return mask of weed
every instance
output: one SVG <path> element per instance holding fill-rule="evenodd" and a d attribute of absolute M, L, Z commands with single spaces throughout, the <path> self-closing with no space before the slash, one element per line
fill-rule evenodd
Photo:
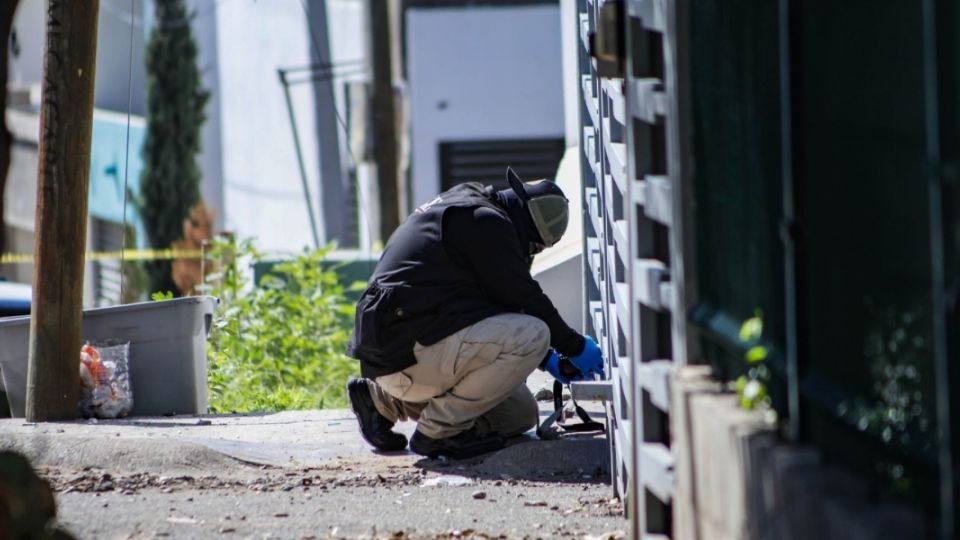
<path fill-rule="evenodd" d="M 207 276 L 201 292 L 219 297 L 220 303 L 211 329 L 208 351 L 208 387 L 211 412 L 223 413 L 337 407 L 346 406 L 345 385 L 347 378 L 358 371 L 358 364 L 343 353 L 352 329 L 354 306 L 344 298 L 344 290 L 334 269 L 322 267 L 321 262 L 332 249 L 305 250 L 294 258 L 278 264 L 254 286 L 247 272 L 240 271 L 239 261 L 260 261 L 263 256 L 250 240 L 238 241 L 228 238 L 214 241 L 211 253 L 213 259 L 222 261 L 220 270 Z"/>

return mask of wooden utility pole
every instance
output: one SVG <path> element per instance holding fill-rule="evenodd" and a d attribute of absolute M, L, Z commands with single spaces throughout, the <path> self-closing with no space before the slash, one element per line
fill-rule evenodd
<path fill-rule="evenodd" d="M 39 167 L 37 191 L 36 229 L 27 386 L 26 418 L 29 422 L 73 418 L 78 415 L 79 387 L 79 358 L 90 158 L 99 0 L 47 0 L 46 37 L 40 118 Z"/>
<path fill-rule="evenodd" d="M 390 0 L 367 0 L 369 33 L 369 55 L 372 71 L 372 100 L 373 154 L 376 165 L 379 195 L 381 239 L 385 242 L 400 223 L 398 196 L 398 165 L 397 150 L 398 144 L 391 50 L 392 44 L 392 36 L 390 20 Z"/>

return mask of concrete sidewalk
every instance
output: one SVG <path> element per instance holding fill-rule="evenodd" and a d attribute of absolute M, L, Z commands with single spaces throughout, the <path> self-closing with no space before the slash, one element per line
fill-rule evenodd
<path fill-rule="evenodd" d="M 355 419 L 350 410 L 337 409 L 249 415 L 226 415 L 30 423 L 17 419 L 0 419 L 0 449 L 16 451 L 27 456 L 35 466 L 77 469 L 92 468 L 120 472 L 154 471 L 165 475 L 227 472 L 231 468 L 255 465 L 283 468 L 301 468 L 319 467 L 338 460 L 372 455 L 370 447 L 360 437 Z M 512 468 L 525 468 L 547 475 L 567 471 L 565 455 L 574 456 L 578 468 L 608 470 L 608 452 L 605 438 L 599 435 L 567 437 L 557 441 L 540 441 L 531 433 L 524 437 L 513 440 L 508 448 L 500 452 L 508 456 Z M 410 435 L 416 427 L 413 422 L 398 424 L 398 430 Z M 542 459 L 542 451 L 548 447 L 553 455 L 550 459 Z M 419 458 L 408 451 L 383 456 L 407 455 Z M 541 419 L 551 412 L 543 409 Z"/>
<path fill-rule="evenodd" d="M 541 441 L 532 434 L 511 440 L 507 449 L 466 461 L 429 460 L 408 452 L 374 454 L 359 435 L 355 418 L 349 410 L 319 410 L 245 415 L 219 415 L 37 423 L 16 419 L 0 419 L 0 448 L 24 453 L 57 490 L 60 524 L 79 538 L 207 538 L 224 534 L 248 538 L 383 537 L 414 538 L 597 536 L 626 529 L 619 500 L 611 499 L 608 446 L 604 434 L 567 435 L 558 440 Z M 410 436 L 416 425 L 407 421 L 397 428 Z M 541 402 L 541 418 L 552 412 L 552 402 Z"/>
<path fill-rule="evenodd" d="M 177 472 L 224 467 L 239 462 L 280 467 L 302 467 L 319 466 L 335 458 L 366 453 L 370 450 L 358 435 L 356 421 L 349 410 L 314 410 L 267 414 L 160 417 L 37 423 L 28 423 L 21 419 L 0 419 L 0 448 L 17 451 L 28 456 L 35 465 L 74 468 L 91 467 L 121 471 L 158 470 Z"/>
<path fill-rule="evenodd" d="M 25 455 L 37 466 L 81 468 L 88 467 L 119 471 L 155 470 L 171 473 L 218 469 L 241 463 L 277 467 L 317 467 L 337 459 L 370 454 L 370 448 L 360 437 L 356 420 L 350 410 L 343 409 L 244 414 L 161 417 L 139 417 L 111 420 L 83 420 L 29 424 L 22 419 L 0 419 L 0 449 L 16 451 Z M 599 437 L 569 438 L 567 444 L 577 446 L 577 452 L 604 470 L 608 467 L 605 440 Z M 535 371 L 528 383 L 534 392 L 551 386 L 549 376 Z M 415 422 L 399 423 L 396 429 L 410 436 L 415 428 Z M 552 402 L 541 401 L 541 421 L 552 412 Z M 601 420 L 602 408 L 597 404 L 583 404 Z M 527 440 L 536 440 L 532 431 Z"/>

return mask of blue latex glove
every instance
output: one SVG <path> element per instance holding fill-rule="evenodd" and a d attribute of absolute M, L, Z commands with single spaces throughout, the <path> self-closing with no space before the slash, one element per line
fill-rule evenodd
<path fill-rule="evenodd" d="M 585 343 L 583 351 L 578 355 L 570 358 L 570 360 L 582 374 L 581 378 L 576 380 L 593 379 L 595 375 L 600 375 L 601 378 L 605 378 L 603 358 L 602 353 L 597 343 L 589 336 L 584 336 Z"/>
<path fill-rule="evenodd" d="M 564 374 L 570 370 L 561 368 L 561 364 L 562 360 L 556 351 L 551 349 L 547 360 L 544 366 L 545 370 L 552 375 L 555 379 L 563 384 L 568 384 L 571 382 L 571 378 Z M 569 362 L 569 359 L 563 359 L 564 362 Z M 581 379 L 572 379 L 576 381 Z"/>
<path fill-rule="evenodd" d="M 593 380 L 595 375 L 599 374 L 603 379 L 604 375 L 602 354 L 596 342 L 590 336 L 585 336 L 584 350 L 576 357 L 562 357 L 552 349 L 543 368 L 562 384 L 568 384 L 573 381 Z"/>

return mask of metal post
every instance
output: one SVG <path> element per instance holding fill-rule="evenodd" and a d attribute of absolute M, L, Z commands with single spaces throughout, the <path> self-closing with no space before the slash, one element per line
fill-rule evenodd
<path fill-rule="evenodd" d="M 80 382 L 78 368 L 81 331 L 83 280 L 87 222 L 88 194 L 99 1 L 49 0 L 47 5 L 45 54 L 42 93 L 37 194 L 34 282 L 30 331 L 26 415 L 28 421 L 42 421 L 77 417 Z"/>
<path fill-rule="evenodd" d="M 640 364 L 643 359 L 643 330 L 641 323 L 641 308 L 636 301 L 637 295 L 637 284 L 633 275 L 634 264 L 641 256 L 641 244 L 645 241 L 636 232 L 643 217 L 643 210 L 635 201 L 640 200 L 634 192 L 640 188 L 636 181 L 645 175 L 632 155 L 627 161 L 627 209 L 626 213 L 629 229 L 632 233 L 629 238 L 628 295 L 631 307 L 629 311 L 629 366 L 620 366 L 628 370 L 630 382 L 629 413 L 634 427 L 630 432 L 630 444 L 629 455 L 631 475 L 628 479 L 628 489 L 625 503 L 629 526 L 629 539 L 642 539 L 646 532 L 645 505 L 645 491 L 640 483 L 640 449 L 643 442 L 643 424 L 642 389 L 640 385 Z M 633 21 L 630 8 L 625 13 L 623 31 L 625 42 L 624 77 L 627 91 L 637 78 L 646 74 L 636 73 L 632 56 L 642 49 L 645 30 Z M 637 97 L 633 92 L 625 91 L 626 137 L 626 147 L 629 153 L 638 146 L 637 122 L 633 121 L 632 111 Z"/>
<path fill-rule="evenodd" d="M 933 300 L 932 326 L 939 436 L 940 517 L 942 538 L 955 538 L 957 534 L 957 458 L 953 440 L 953 431 L 956 421 L 954 403 L 957 389 L 951 384 L 956 378 L 956 367 L 951 365 L 947 344 L 948 339 L 946 311 L 946 286 L 943 202 L 941 180 L 941 165 L 939 87 L 937 43 L 937 17 L 935 0 L 924 0 L 922 4 L 923 16 L 924 73 L 927 176 L 929 203 L 929 218 L 932 296 Z"/>
<path fill-rule="evenodd" d="M 314 247 L 319 248 L 321 245 L 315 216 L 301 148 L 299 134 L 290 94 L 289 87 L 286 77 L 286 71 L 278 68 L 277 73 L 284 90 L 285 101 L 292 132 L 301 180 L 310 223 L 312 236 L 314 243 Z"/>
<path fill-rule="evenodd" d="M 368 13 L 369 57 L 372 70 L 372 101 L 373 149 L 377 172 L 381 218 L 381 240 L 385 242 L 400 223 L 398 196 L 398 172 L 396 118 L 391 51 L 393 38 L 391 30 L 389 0 L 367 0 Z"/>
<path fill-rule="evenodd" d="M 335 87 L 337 76 L 333 73 L 334 67 L 331 51 L 327 0 L 307 1 L 305 10 L 308 18 L 308 29 L 311 36 L 313 64 L 321 66 L 328 64 L 331 68 L 330 76 L 316 78 L 313 87 L 315 106 L 315 124 L 318 136 L 320 160 L 319 204 L 321 208 L 323 239 L 325 243 L 337 242 L 340 247 L 355 246 L 357 231 L 351 228 L 355 208 L 351 208 L 350 188 L 346 173 L 341 163 L 341 143 L 337 122 L 337 107 Z"/>
<path fill-rule="evenodd" d="M 800 433 L 800 413 L 797 323 L 798 315 L 795 239 L 795 211 L 794 196 L 791 85 L 790 24 L 790 0 L 778 0 L 779 29 L 780 101 L 781 143 L 781 171 L 783 194 L 783 223 L 782 238 L 784 246 L 784 282 L 785 298 L 787 394 L 789 415 L 787 427 L 788 437 L 793 441 L 797 441 Z"/>

